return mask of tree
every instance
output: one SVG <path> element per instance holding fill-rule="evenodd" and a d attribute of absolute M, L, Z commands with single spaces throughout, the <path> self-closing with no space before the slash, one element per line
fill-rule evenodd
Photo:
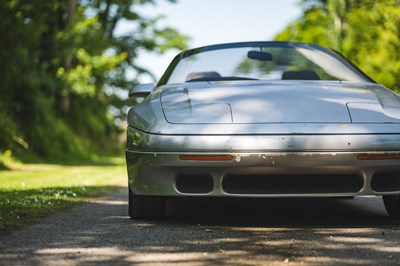
<path fill-rule="evenodd" d="M 303 16 L 289 26 L 276 36 L 276 40 L 288 40 L 315 43 L 335 49 L 342 53 L 377 81 L 384 84 L 388 87 L 398 91 L 400 90 L 400 77 L 398 74 L 400 70 L 400 54 L 398 53 L 400 46 L 400 0 L 365 0 L 361 1 L 351 0 L 303 0 L 301 3 L 304 9 Z"/>
<path fill-rule="evenodd" d="M 170 27 L 159 28 L 158 21 L 162 18 L 145 18 L 135 9 L 139 5 L 154 5 L 158 2 L 154 0 L 81 0 L 33 1 L 12 0 L 0 2 L 0 33 L 2 37 L 0 44 L 0 84 L 1 88 L 0 107 L 0 151 L 10 149 L 15 151 L 27 149 L 42 157 L 57 157 L 62 158 L 64 154 L 81 154 L 89 149 L 101 148 L 114 149 L 119 128 L 115 123 L 115 117 L 124 115 L 122 110 L 126 99 L 121 99 L 120 92 L 129 89 L 136 81 L 139 76 L 149 71 L 136 64 L 136 57 L 143 50 L 159 52 L 174 48 L 185 49 L 188 38 Z M 116 30 L 121 22 L 133 24 L 133 32 L 117 35 Z M 137 76 L 129 78 L 126 71 L 133 71 Z"/>

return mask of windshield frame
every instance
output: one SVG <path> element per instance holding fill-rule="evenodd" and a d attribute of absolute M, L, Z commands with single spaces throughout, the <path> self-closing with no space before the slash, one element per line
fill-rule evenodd
<path fill-rule="evenodd" d="M 279 42 L 275 41 L 271 42 L 260 41 L 258 42 L 247 42 L 229 43 L 212 45 L 200 47 L 183 51 L 176 56 L 172 61 L 162 76 L 157 85 L 158 86 L 166 85 L 173 72 L 180 61 L 185 58 L 196 54 L 210 51 L 227 49 L 248 47 L 255 48 L 265 47 L 294 48 L 298 48 L 315 49 L 323 52 L 333 57 L 342 63 L 363 80 L 369 83 L 376 83 L 373 79 L 366 74 L 353 63 L 337 51 L 317 45 L 297 42 Z"/>

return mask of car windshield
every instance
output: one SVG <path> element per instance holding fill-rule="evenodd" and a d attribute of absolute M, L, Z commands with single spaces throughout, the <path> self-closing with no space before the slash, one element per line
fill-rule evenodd
<path fill-rule="evenodd" d="M 266 42 L 264 43 L 250 43 L 247 45 L 244 43 L 225 45 L 219 45 L 204 47 L 187 51 L 182 53 L 174 60 L 164 76 L 161 83 L 165 84 L 202 81 L 250 80 L 334 80 L 358 82 L 372 81 L 367 76 L 359 71 L 338 54 L 332 51 L 318 46 L 298 43 L 292 43 Z"/>

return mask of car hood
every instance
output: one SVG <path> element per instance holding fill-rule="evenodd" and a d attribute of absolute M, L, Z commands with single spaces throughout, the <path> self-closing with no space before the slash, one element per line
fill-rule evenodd
<path fill-rule="evenodd" d="M 307 123 L 400 123 L 400 100 L 395 94 L 376 84 L 356 84 L 333 81 L 329 82 L 311 81 L 247 82 L 240 82 L 196 82 L 163 87 L 161 94 L 161 106 L 167 122 L 173 124 L 248 124 Z"/>

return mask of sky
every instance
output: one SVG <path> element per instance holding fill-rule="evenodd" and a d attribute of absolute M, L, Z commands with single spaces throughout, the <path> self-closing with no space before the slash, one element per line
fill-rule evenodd
<path fill-rule="evenodd" d="M 183 34 L 190 36 L 192 40 L 187 44 L 191 48 L 213 44 L 232 42 L 257 41 L 272 40 L 276 34 L 282 30 L 289 24 L 301 16 L 302 10 L 298 4 L 299 0 L 178 0 L 178 3 L 170 3 L 166 1 L 159 1 L 158 5 L 154 6 L 145 6 L 138 9 L 142 15 L 151 17 L 161 15 L 165 15 L 164 19 L 160 21 L 160 26 L 165 25 L 172 27 L 176 29 Z M 154 55 L 147 53 L 143 53 L 138 59 L 138 64 L 150 70 L 159 79 L 176 54 L 181 51 L 173 50 L 161 55 Z M 150 78 L 144 77 L 139 82 L 153 82 Z"/>

